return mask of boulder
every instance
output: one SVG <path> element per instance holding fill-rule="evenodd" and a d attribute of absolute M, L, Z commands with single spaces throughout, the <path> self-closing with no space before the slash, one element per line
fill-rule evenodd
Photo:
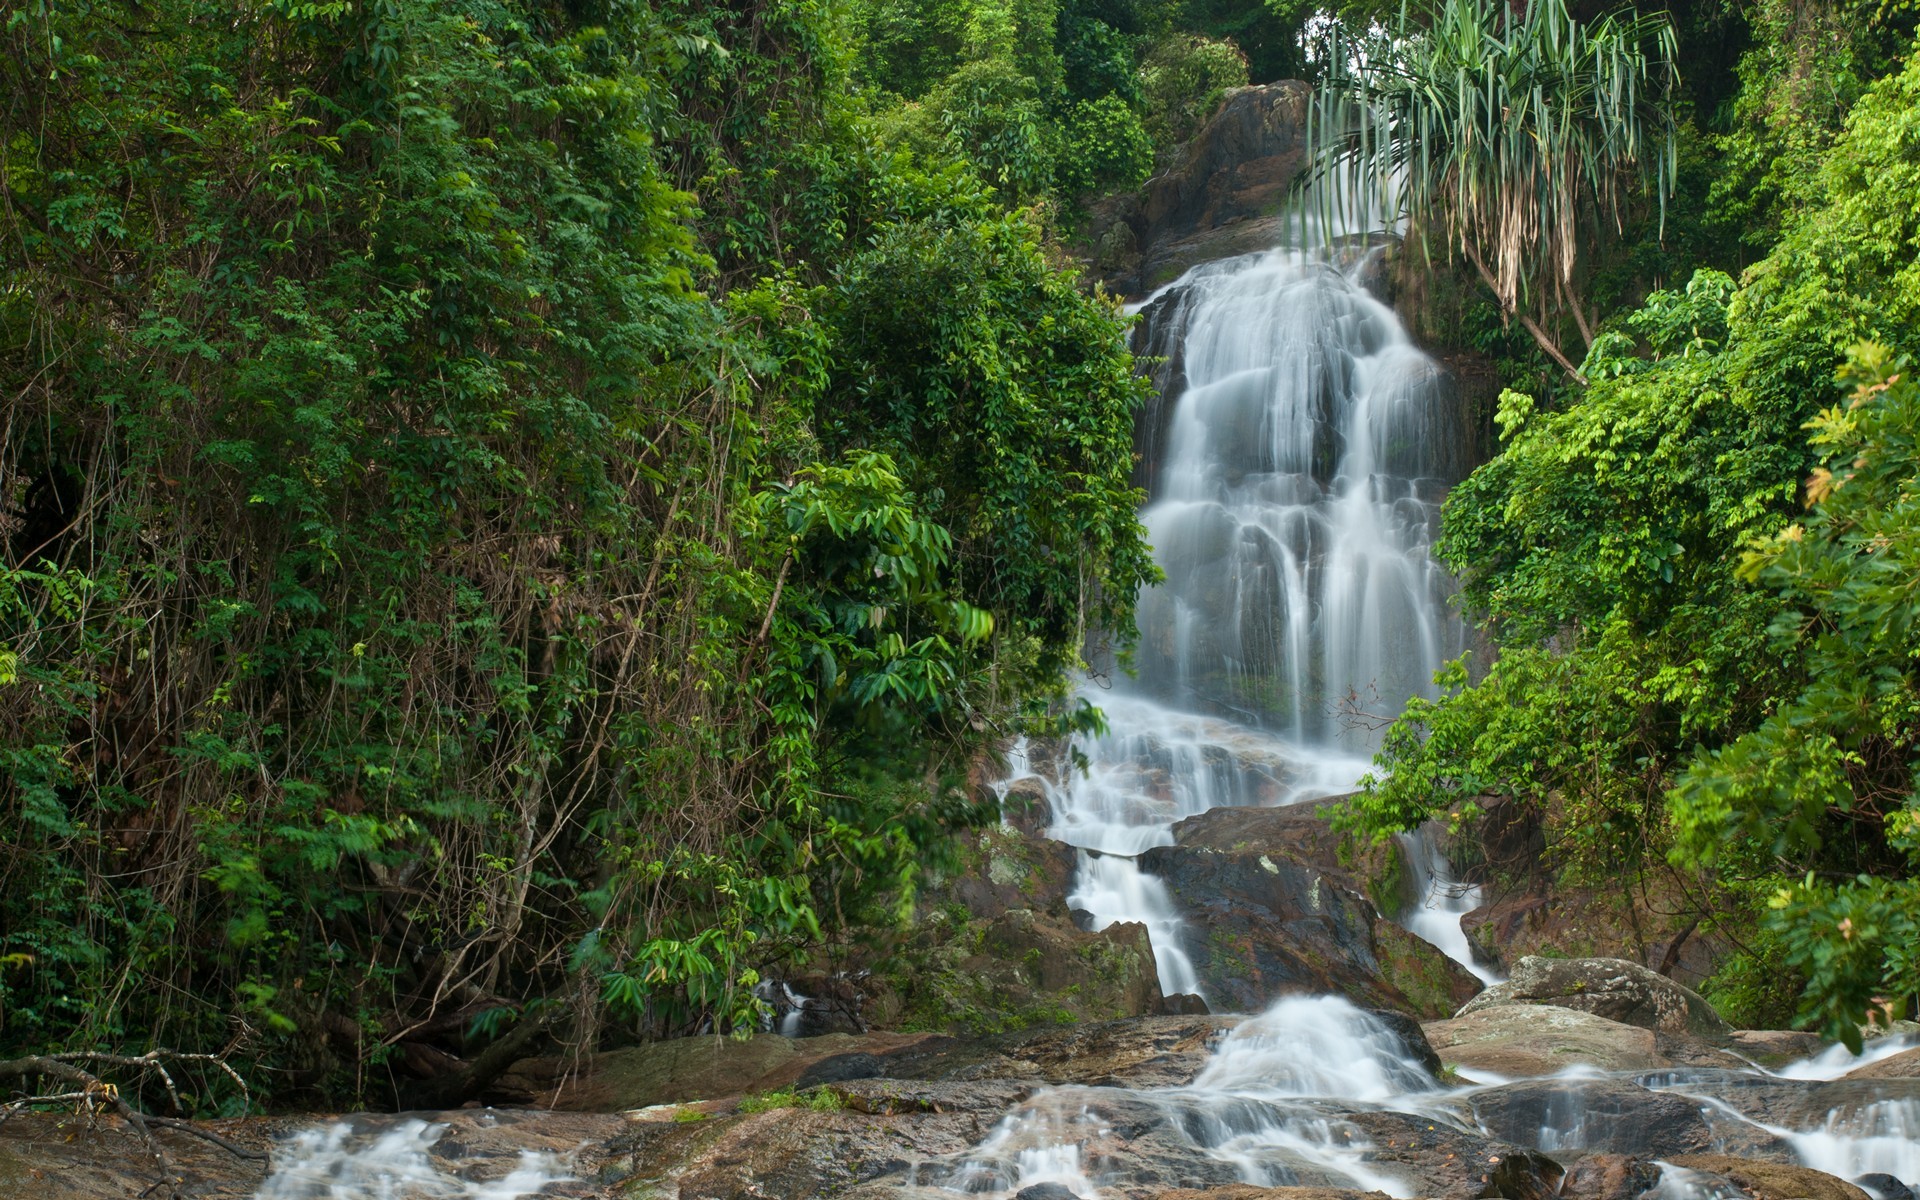
<path fill-rule="evenodd" d="M 1883 1200 L 1920 1200 L 1912 1189 L 1902 1181 L 1891 1175 L 1883 1173 L 1870 1173 L 1857 1178 L 1854 1182 L 1864 1189 L 1871 1189 Z"/>
<path fill-rule="evenodd" d="M 1701 1113 L 1699 1103 L 1676 1094 L 1650 1091 L 1625 1080 L 1587 1078 L 1530 1080 L 1474 1092 L 1467 1101 L 1479 1125 L 1491 1135 L 1515 1143 L 1538 1145 L 1548 1152 L 1597 1152 L 1646 1158 L 1670 1158 L 1674 1155 L 1705 1152 L 1715 1148 L 1713 1131 Z"/>
<path fill-rule="evenodd" d="M 1056 1183 L 1043 1183 L 1023 1188 L 1015 1194 L 1013 1200 L 1081 1200 L 1077 1194 L 1062 1184 Z"/>
<path fill-rule="evenodd" d="M 1758 1076 L 1713 1074 L 1689 1080 L 1688 1090 L 1712 1096 L 1750 1121 L 1777 1128 L 1801 1130 L 1832 1128 L 1837 1132 L 1864 1133 L 1876 1127 L 1884 1114 L 1920 1113 L 1920 1079 L 1893 1077 L 1806 1081 Z M 1755 1156 L 1748 1146 L 1738 1150 L 1742 1155 Z"/>
<path fill-rule="evenodd" d="M 1582 1065 L 1605 1071 L 1647 1070 L 1671 1066 L 1670 1060 L 1657 1052 L 1653 1032 L 1572 1009 L 1516 1004 L 1479 1010 L 1451 1019 L 1422 1023 L 1426 1037 L 1446 1065 L 1515 1077 L 1553 1075 L 1571 1066 Z"/>
<path fill-rule="evenodd" d="M 1031 837 L 1042 837 L 1052 819 L 1051 805 L 1046 782 L 1038 776 L 1027 776 L 1011 782 L 999 796 L 1000 809 L 1003 821 L 1016 830 Z"/>
<path fill-rule="evenodd" d="M 1630 961 L 1609 958 L 1559 959 L 1528 955 L 1515 964 L 1510 980 L 1487 989 L 1464 1005 L 1457 1015 L 1464 1016 L 1496 1007 L 1520 1004 L 1547 1005 L 1580 1011 L 1642 1028 L 1698 1038 L 1720 1046 L 1731 1042 L 1733 1031 L 1706 1000 L 1691 990 Z"/>
<path fill-rule="evenodd" d="M 1657 1186 L 1661 1169 L 1653 1163 L 1620 1154 L 1595 1153 L 1584 1155 L 1571 1164 L 1561 1188 L 1561 1200 L 1638 1200 Z"/>
<path fill-rule="evenodd" d="M 1868 1194 L 1858 1186 L 1822 1172 L 1796 1165 L 1758 1162 L 1714 1154 L 1683 1155 L 1669 1160 L 1673 1166 L 1697 1172 L 1733 1186 L 1754 1200 L 1870 1200 Z"/>
<path fill-rule="evenodd" d="M 1476 1200 L 1483 1197 L 1503 1197 L 1509 1200 L 1553 1200 L 1565 1171 L 1555 1160 L 1504 1141 L 1458 1130 L 1431 1118 L 1391 1112 L 1350 1113 L 1343 1119 L 1365 1133 L 1373 1146 L 1368 1155 L 1369 1168 L 1397 1173 L 1417 1186 L 1419 1195 L 1437 1200 Z"/>
<path fill-rule="evenodd" d="M 1207 995 L 1220 1008 L 1257 1012 L 1282 994 L 1336 991 L 1365 1006 L 1436 1016 L 1452 1011 L 1479 986 L 1471 976 L 1433 947 L 1382 918 L 1358 879 L 1338 863 L 1337 841 L 1313 804 L 1286 807 L 1217 809 L 1174 826 L 1175 846 L 1151 848 L 1140 857 L 1142 868 L 1163 881 L 1194 934 L 1188 949 Z"/>
<path fill-rule="evenodd" d="M 1774 1068 L 1819 1054 L 1829 1043 L 1815 1033 L 1787 1030 L 1736 1030 L 1731 1035 L 1728 1048 L 1760 1066 Z"/>
<path fill-rule="evenodd" d="M 1174 1188 L 1169 1192 L 1156 1192 L 1151 1200 L 1386 1200 L 1386 1192 L 1357 1192 L 1348 1188 L 1324 1187 L 1255 1187 L 1250 1183 L 1236 1183 L 1227 1187 L 1216 1187 L 1199 1190 L 1192 1188 Z"/>
<path fill-rule="evenodd" d="M 884 1060 L 890 1079 L 948 1080 L 1027 1079 L 1062 1085 L 1093 1084 L 1143 1088 L 1183 1086 L 1192 1082 L 1207 1065 L 1216 1042 L 1243 1019 L 1238 1016 L 1147 1017 L 1132 1020 L 1036 1028 L 981 1038 L 934 1037 Z"/>
<path fill-rule="evenodd" d="M 495 1085 L 502 1098 L 568 1111 L 599 1112 L 636 1109 L 661 1104 L 715 1099 L 794 1086 L 807 1072 L 828 1069 L 823 1064 L 858 1054 L 874 1058 L 884 1074 L 884 1060 L 927 1039 L 927 1034 L 876 1033 L 865 1035 L 834 1034 L 802 1039 L 763 1034 L 744 1040 L 718 1036 L 683 1038 L 594 1054 L 578 1064 L 565 1055 L 520 1060 Z"/>

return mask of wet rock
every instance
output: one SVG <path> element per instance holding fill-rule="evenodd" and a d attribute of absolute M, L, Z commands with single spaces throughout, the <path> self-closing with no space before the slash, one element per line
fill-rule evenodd
<path fill-rule="evenodd" d="M 853 1110 L 819 1111 L 807 1108 L 785 1108 L 691 1122 L 664 1122 L 638 1126 L 616 1145 L 616 1171 L 624 1178 L 620 1194 L 655 1197 L 659 1200 L 743 1200 L 748 1196 L 800 1200 L 845 1193 L 875 1181 L 897 1176 L 923 1157 L 961 1152 L 992 1125 L 992 1117 L 969 1111 L 918 1112 L 905 1116 L 875 1115 Z"/>
<path fill-rule="evenodd" d="M 811 1065 L 802 1071 L 795 1081 L 795 1088 L 803 1089 L 825 1084 L 878 1077 L 886 1074 L 884 1060 L 873 1054 L 862 1051 L 830 1056 Z"/>
<path fill-rule="evenodd" d="M 1714 1097 L 1751 1120 L 1775 1127 L 1804 1130 L 1831 1128 L 1837 1131 L 1863 1133 L 1869 1130 L 1856 1127 L 1860 1121 L 1872 1122 L 1871 1113 L 1889 1110 L 1920 1112 L 1920 1079 L 1904 1078 L 1854 1079 L 1814 1082 L 1749 1075 L 1706 1075 L 1688 1083 L 1688 1090 Z"/>
<path fill-rule="evenodd" d="M 1553 1075 L 1571 1066 L 1582 1065 L 1605 1071 L 1645 1070 L 1671 1066 L 1670 1061 L 1656 1051 L 1653 1031 L 1623 1024 L 1577 1010 L 1556 1007 L 1515 1004 L 1484 1009 L 1447 1020 L 1424 1022 L 1421 1029 L 1446 1065 L 1493 1072 L 1508 1077 Z"/>
<path fill-rule="evenodd" d="M 1827 1041 L 1816 1034 L 1803 1031 L 1779 1030 L 1736 1030 L 1731 1034 L 1728 1045 L 1729 1049 L 1764 1067 L 1774 1068 L 1818 1054 L 1828 1046 Z"/>
<path fill-rule="evenodd" d="M 1170 1016 L 1031 1030 L 979 1039 L 937 1038 L 886 1060 L 890 1075 L 896 1079 L 961 1080 L 984 1079 L 1032 1079 L 1054 1084 L 1107 1084 L 1134 1087 L 1172 1087 L 1190 1084 L 1207 1064 L 1216 1041 L 1243 1018 L 1236 1016 Z"/>
<path fill-rule="evenodd" d="M 1434 948 L 1382 918 L 1356 878 L 1337 864 L 1337 840 L 1312 803 L 1281 808 L 1217 809 L 1175 825 L 1176 846 L 1151 848 L 1140 857 L 1143 868 L 1164 881 L 1195 935 L 1189 949 L 1208 995 L 1221 1007 L 1255 1012 L 1283 994 L 1338 991 L 1364 1006 L 1390 1008 L 1432 1017 L 1450 1011 L 1479 987 L 1470 975 Z"/>
<path fill-rule="evenodd" d="M 1705 1154 L 1680 1156 L 1669 1160 L 1673 1165 L 1716 1177 L 1740 1189 L 1755 1200 L 1869 1200 L 1867 1193 L 1857 1186 L 1822 1172 L 1795 1165 L 1757 1162 L 1720 1155 Z"/>
<path fill-rule="evenodd" d="M 1428 1040 L 1420 1023 L 1404 1013 L 1385 1009 L 1371 1009 L 1370 1014 L 1385 1025 L 1397 1037 L 1411 1057 L 1429 1074 L 1437 1078 L 1444 1072 L 1444 1063 Z"/>
<path fill-rule="evenodd" d="M 1598 1153 L 1585 1155 L 1572 1162 L 1561 1188 L 1561 1200 L 1637 1200 L 1658 1184 L 1660 1169 L 1652 1163 L 1625 1155 Z"/>
<path fill-rule="evenodd" d="M 175 1196 L 197 1200 L 248 1200 L 268 1177 L 267 1153 L 284 1163 L 291 1135 L 330 1122 L 328 1118 L 285 1117 L 196 1122 L 196 1127 L 218 1135 L 262 1159 L 254 1161 L 177 1130 L 160 1130 L 158 1138 L 171 1170 L 162 1178 L 147 1147 L 111 1117 L 98 1120 L 28 1113 L 16 1115 L 0 1126 L 0 1196 L 25 1200 L 125 1200 L 138 1196 Z M 423 1130 L 422 1193 L 450 1196 L 463 1187 L 500 1180 L 522 1165 L 523 1153 L 544 1153 L 570 1164 L 570 1178 L 551 1181 L 534 1196 L 551 1198 L 605 1195 L 596 1178 L 619 1179 L 621 1168 L 608 1169 L 606 1146 L 627 1135 L 633 1125 L 621 1116 L 475 1108 L 436 1113 L 360 1114 L 344 1118 L 349 1152 L 407 1124 Z M 338 1186 L 363 1194 L 352 1182 L 334 1178 Z"/>
<path fill-rule="evenodd" d="M 1031 837 L 1042 837 L 1052 818 L 1046 783 L 1037 776 L 1027 776 L 1009 784 L 1000 799 L 1002 819 L 1016 830 Z"/>
<path fill-rule="evenodd" d="M 1887 1079 L 1920 1077 L 1920 1047 L 1916 1047 L 1855 1069 L 1846 1075 L 1846 1079 Z"/>
<path fill-rule="evenodd" d="M 1080 1200 L 1077 1194 L 1063 1185 L 1056 1183 L 1043 1183 L 1020 1189 L 1014 1196 L 1014 1200 Z"/>
<path fill-rule="evenodd" d="M 1538 1145 L 1549 1152 L 1598 1152 L 1654 1159 L 1715 1149 L 1712 1130 L 1701 1113 L 1699 1103 L 1671 1093 L 1650 1091 L 1627 1081 L 1612 1079 L 1553 1079 L 1510 1084 L 1474 1093 L 1469 1102 L 1476 1120 L 1490 1135 L 1519 1144 Z"/>
<path fill-rule="evenodd" d="M 1873 1173 L 1858 1177 L 1854 1182 L 1864 1189 L 1870 1189 L 1878 1194 L 1881 1200 L 1920 1200 L 1912 1189 L 1894 1176 L 1882 1173 Z"/>
<path fill-rule="evenodd" d="M 1196 1190 L 1192 1188 L 1176 1188 L 1170 1192 L 1159 1192 L 1151 1200 L 1386 1200 L 1386 1192 L 1357 1192 L 1351 1188 L 1321 1187 L 1255 1187 L 1249 1183 L 1237 1183 L 1231 1187 L 1219 1187 Z"/>
<path fill-rule="evenodd" d="M 1071 847 L 1043 837 L 1047 819 L 1043 799 L 1036 830 L 1031 809 L 1011 828 L 993 827 L 979 831 L 964 845 L 961 865 L 951 876 L 930 882 L 921 908 L 929 913 L 945 905 L 962 905 L 973 918 L 992 920 L 1010 911 L 1027 910 L 1054 916 L 1066 916 L 1066 896 L 1071 891 L 1076 859 Z M 1040 780 L 1030 777 L 1015 784 L 1039 786 Z"/>
<path fill-rule="evenodd" d="M 1510 980 L 1487 989 L 1467 1003 L 1457 1015 L 1464 1016 L 1493 1007 L 1518 1004 L 1550 1005 L 1589 1013 L 1622 1023 L 1673 1034 L 1687 1035 L 1718 1044 L 1730 1043 L 1733 1031 L 1705 999 L 1684 986 L 1630 961 L 1609 958 L 1561 959 L 1527 956 L 1515 963 Z"/>
<path fill-rule="evenodd" d="M 686 1038 L 609 1051 L 575 1064 L 560 1056 L 520 1061 L 499 1084 L 539 1105 L 568 1111 L 601 1112 L 643 1108 L 651 1105 L 721 1098 L 794 1086 L 803 1074 L 825 1060 L 861 1052 L 881 1059 L 926 1040 L 927 1034 L 878 1033 L 861 1036 L 838 1034 L 800 1040 L 764 1034 L 743 1041 L 727 1037 Z"/>
<path fill-rule="evenodd" d="M 1163 998 L 1162 1011 L 1163 1015 L 1206 1015 L 1212 1010 L 1202 996 L 1190 993 L 1180 993 Z"/>
<path fill-rule="evenodd" d="M 1365 1133 L 1373 1147 L 1368 1160 L 1377 1168 L 1395 1169 L 1418 1187 L 1420 1195 L 1438 1200 L 1476 1200 L 1487 1197 L 1504 1197 L 1510 1200 L 1549 1200 L 1556 1195 L 1564 1170 L 1558 1163 L 1545 1156 L 1505 1142 L 1456 1129 L 1436 1119 L 1392 1112 L 1350 1113 L 1343 1119 Z"/>

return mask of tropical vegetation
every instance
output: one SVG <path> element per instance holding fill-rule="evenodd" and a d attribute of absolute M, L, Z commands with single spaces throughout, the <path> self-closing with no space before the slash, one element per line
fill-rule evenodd
<path fill-rule="evenodd" d="M 925 872 L 954 863 L 955 834 L 996 818 L 967 777 L 993 743 L 1099 727 L 1068 681 L 1086 661 L 1127 658 L 1135 592 L 1156 576 L 1135 512 L 1133 419 L 1143 396 L 1121 307 L 1072 267 L 1090 210 L 1168 168 L 1232 87 L 1296 76 L 1327 83 L 1325 176 L 1385 183 L 1419 253 L 1398 256 L 1406 307 L 1437 350 L 1483 359 L 1509 389 L 1484 417 L 1498 451 L 1451 496 L 1441 549 L 1498 655 L 1454 667 L 1389 735 L 1380 778 L 1347 815 L 1372 834 L 1512 803 L 1547 827 L 1555 867 L 1642 863 L 1697 883 L 1702 919 L 1741 946 L 1714 995 L 1748 1021 L 1802 1019 L 1854 1037 L 1859 1016 L 1920 990 L 1914 596 L 1920 68 L 1905 0 L 1723 0 L 1662 17 L 1605 4 L 1255 0 L 186 0 L 166 5 L 0 0 L 0 1055 L 178 1049 L 181 1108 L 459 1102 L 524 1052 L 757 1027 L 761 975 L 830 941 L 906 920 Z"/>

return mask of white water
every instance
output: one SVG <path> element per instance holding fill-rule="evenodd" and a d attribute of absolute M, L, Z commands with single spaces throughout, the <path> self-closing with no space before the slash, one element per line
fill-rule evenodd
<path fill-rule="evenodd" d="M 1832 1111 L 1820 1129 L 1789 1133 L 1785 1135 L 1803 1164 L 1848 1179 L 1867 1174 L 1889 1174 L 1909 1184 L 1920 1184 L 1920 1098 L 1878 1100 L 1849 1112 Z"/>
<path fill-rule="evenodd" d="M 1165 884 L 1140 870 L 1139 854 L 1174 842 L 1174 824 L 1215 807 L 1288 804 L 1347 791 L 1365 770 L 1383 724 L 1412 696 L 1430 694 L 1432 671 L 1463 648 L 1463 632 L 1446 605 L 1451 584 L 1428 555 L 1442 493 L 1461 470 L 1464 438 L 1449 416 L 1434 365 L 1411 346 L 1392 314 L 1337 270 L 1279 252 L 1197 269 L 1160 300 L 1158 354 L 1175 347 L 1187 385 L 1170 419 L 1145 521 L 1167 582 L 1141 595 L 1138 675 L 1096 698 L 1109 717 L 1109 734 L 1077 743 L 1090 768 L 1042 778 L 1054 836 L 1082 851 L 1071 902 L 1097 927 L 1134 920 L 1149 928 L 1164 993 L 1203 992 L 1189 937 Z M 1154 1148 L 1256 1185 L 1325 1184 L 1415 1195 L 1423 1182 L 1376 1161 L 1364 1132 L 1339 1114 L 1390 1108 L 1464 1130 L 1462 1098 L 1503 1081 L 1482 1072 L 1467 1087 L 1442 1091 L 1380 1022 L 1338 998 L 1288 998 L 1232 1030 L 1191 1086 L 1147 1091 L 1096 1087 L 1045 1088 L 1008 1116 L 974 1152 L 918 1171 L 918 1181 L 967 1192 L 1005 1195 L 1047 1181 L 1087 1198 L 1160 1176 Z M 1718 1098 L 1689 1090 L 1689 1078 L 1742 1076 L 1709 1070 L 1644 1081 L 1650 1089 L 1679 1091 L 1781 1138 L 1804 1164 L 1848 1177 L 1875 1171 L 1920 1183 L 1920 1101 L 1886 1100 L 1833 1111 L 1816 1128 L 1776 1130 L 1739 1114 Z M 1489 984 L 1499 976 L 1475 959 L 1459 918 L 1480 904 L 1478 890 L 1455 883 L 1430 838 L 1407 844 L 1425 901 L 1405 923 Z M 1569 1089 L 1569 1103 L 1546 1106 L 1534 1148 L 1583 1151 L 1613 1135 Z M 1697 1173 L 1667 1167 L 1653 1196 L 1669 1200 L 1721 1200 L 1725 1190 Z M 1777 1072 L 1784 1079 L 1827 1079 L 1896 1050 L 1889 1044 L 1862 1058 L 1830 1053 Z M 1023 744 L 1013 754 L 1013 779 L 1034 774 Z"/>
<path fill-rule="evenodd" d="M 255 1194 L 255 1200 L 517 1200 L 538 1195 L 547 1185 L 570 1178 L 563 1163 L 553 1155 L 526 1151 L 508 1174 L 495 1180 L 468 1180 L 445 1170 L 432 1158 L 432 1148 L 448 1130 L 448 1125 L 408 1118 L 381 1129 L 362 1133 L 345 1121 L 301 1131 L 275 1148 L 271 1172 Z"/>
<path fill-rule="evenodd" d="M 1380 730 L 1411 696 L 1431 694 L 1433 672 L 1464 645 L 1462 628 L 1446 604 L 1452 585 L 1428 554 L 1442 495 L 1461 458 L 1462 437 L 1436 366 L 1412 345 L 1394 315 L 1346 274 L 1298 253 L 1277 251 L 1195 269 L 1156 316 L 1178 340 L 1187 386 L 1178 398 L 1152 500 L 1142 515 L 1167 581 L 1141 594 L 1138 675 L 1098 698 L 1110 724 L 1108 735 L 1080 743 L 1090 769 L 1045 785 L 1053 819 L 1048 835 L 1083 850 L 1070 904 L 1088 914 L 1091 929 L 1138 921 L 1149 930 L 1163 994 L 1205 993 L 1183 924 L 1164 884 L 1141 871 L 1137 855 L 1172 843 L 1174 823 L 1216 807 L 1289 804 L 1348 791 L 1368 769 Z M 1022 745 L 1013 771 L 1028 770 Z"/>
<path fill-rule="evenodd" d="M 1461 919 L 1483 903 L 1482 889 L 1476 885 L 1467 885 L 1453 880 L 1446 857 L 1429 828 L 1414 832 L 1401 835 L 1400 841 L 1415 877 L 1415 886 L 1423 900 L 1400 918 L 1408 931 L 1428 942 L 1469 971 L 1486 986 L 1503 981 L 1504 975 L 1478 960 Z"/>
<path fill-rule="evenodd" d="M 1770 1073 L 1780 1078 L 1825 1081 L 1837 1079 L 1859 1068 L 1893 1056 L 1920 1045 L 1920 1040 L 1910 1036 L 1884 1036 L 1864 1046 L 1861 1053 L 1857 1055 L 1848 1050 L 1844 1044 L 1836 1043 L 1820 1053 L 1782 1067 Z"/>
<path fill-rule="evenodd" d="M 801 1036 L 805 1012 L 816 1003 L 813 998 L 797 992 L 786 981 L 764 980 L 754 986 L 754 994 L 765 1006 L 761 1020 L 762 1031 L 775 1033 L 782 1037 L 796 1038 Z"/>
<path fill-rule="evenodd" d="M 1143 1116 L 1165 1149 L 1221 1164 L 1223 1173 L 1255 1186 L 1334 1185 L 1381 1191 L 1398 1198 L 1417 1195 L 1416 1182 L 1368 1161 L 1375 1147 L 1358 1128 L 1327 1111 L 1327 1100 L 1351 1108 L 1374 1107 L 1436 1090 L 1436 1084 L 1383 1023 L 1340 997 L 1289 997 L 1230 1031 L 1191 1086 L 1140 1091 L 1115 1088 L 1065 1087 L 1044 1089 L 1007 1117 L 980 1146 L 949 1167 L 922 1168 L 919 1181 L 963 1192 L 1009 1194 L 1041 1182 L 1059 1183 L 1083 1198 L 1130 1171 L 1127 1160 L 1142 1132 L 1116 1138 L 1107 1110 L 1127 1111 L 1138 1126 Z"/>

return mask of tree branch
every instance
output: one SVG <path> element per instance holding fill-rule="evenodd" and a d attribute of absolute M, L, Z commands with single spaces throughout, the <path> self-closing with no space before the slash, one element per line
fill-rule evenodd
<path fill-rule="evenodd" d="M 1503 314 L 1512 317 L 1516 317 L 1540 347 L 1576 381 L 1584 385 L 1588 381 L 1558 346 L 1530 316 L 1511 309 L 1506 309 L 1503 304 Z M 1498 299 L 1500 292 L 1497 282 L 1477 253 L 1469 245 L 1465 250 L 1465 255 L 1475 268 L 1484 283 L 1492 289 Z"/>

